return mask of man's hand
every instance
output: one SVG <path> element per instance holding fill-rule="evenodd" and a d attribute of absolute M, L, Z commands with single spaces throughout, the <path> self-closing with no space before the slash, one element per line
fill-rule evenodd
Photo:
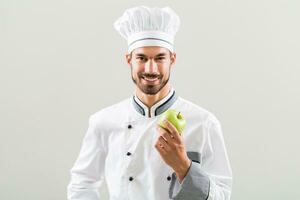
<path fill-rule="evenodd" d="M 188 157 L 186 153 L 185 148 L 183 141 L 183 137 L 179 135 L 179 134 L 176 128 L 168 121 L 164 121 L 165 124 L 167 129 L 165 129 L 157 125 L 157 129 L 158 129 L 160 135 L 156 143 L 155 142 L 155 147 L 158 151 L 162 158 L 168 166 L 169 165 L 175 172 L 177 177 L 178 177 L 180 184 L 187 173 L 191 164 L 191 161 Z"/>

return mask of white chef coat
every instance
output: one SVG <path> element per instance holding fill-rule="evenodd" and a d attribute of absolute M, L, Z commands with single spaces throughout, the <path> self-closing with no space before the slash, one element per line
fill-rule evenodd
<path fill-rule="evenodd" d="M 131 97 L 97 112 L 90 116 L 88 129 L 84 138 L 78 158 L 71 170 L 71 180 L 68 186 L 68 200 L 102 200 L 103 195 L 98 192 L 101 185 L 105 183 L 110 200 L 144 200 L 191 199 L 197 199 L 226 200 L 230 199 L 232 183 L 232 173 L 225 146 L 220 123 L 213 114 L 189 101 L 179 97 L 171 86 L 170 93 L 149 109 L 146 105 L 141 102 L 135 94 Z M 188 157 L 192 160 L 191 168 L 180 184 L 173 169 L 165 163 L 154 146 L 159 136 L 156 125 L 161 114 L 168 109 L 175 109 L 181 112 L 187 121 L 187 125 L 183 133 L 183 138 Z"/>

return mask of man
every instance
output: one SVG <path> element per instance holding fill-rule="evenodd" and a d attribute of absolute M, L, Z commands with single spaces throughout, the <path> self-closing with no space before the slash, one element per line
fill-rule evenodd
<path fill-rule="evenodd" d="M 126 59 L 131 71 L 132 79 L 136 86 L 133 96 L 116 104 L 103 109 L 90 116 L 88 129 L 82 144 L 80 153 L 71 171 L 71 180 L 68 186 L 68 199 L 77 200 L 95 200 L 102 199 L 103 195 L 98 192 L 99 187 L 105 183 L 108 187 L 106 192 L 111 200 L 120 200 L 125 199 L 140 200 L 144 199 L 151 200 L 181 199 L 186 200 L 202 200 L 206 199 L 219 200 L 230 199 L 232 179 L 232 174 L 226 151 L 220 124 L 217 118 L 210 112 L 178 96 L 174 89 L 169 82 L 170 72 L 176 61 L 176 56 L 173 45 L 175 35 L 180 24 L 179 17 L 169 8 L 152 8 L 141 6 L 129 9 L 114 23 L 115 29 L 128 41 L 128 53 Z M 180 111 L 188 123 L 181 136 L 171 123 L 166 120 L 166 130 L 157 126 L 159 117 L 168 109 L 174 109 Z"/>

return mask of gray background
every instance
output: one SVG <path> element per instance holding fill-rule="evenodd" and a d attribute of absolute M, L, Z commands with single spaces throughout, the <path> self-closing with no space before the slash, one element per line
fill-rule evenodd
<path fill-rule="evenodd" d="M 171 74 L 171 82 L 178 93 L 183 97 L 213 112 L 221 121 L 234 176 L 232 200 L 298 199 L 300 194 L 299 185 L 300 175 L 299 146 L 300 82 L 299 78 L 300 68 L 299 56 L 300 48 L 299 10 L 300 2 L 296 0 L 255 0 L 165 1 L 129 1 L 29 0 L 25 1 L 11 0 L 0 0 L 0 135 L 0 200 L 57 200 L 66 199 L 66 187 L 69 181 L 69 171 L 78 155 L 82 139 L 86 131 L 89 115 L 97 111 L 132 95 L 134 87 L 130 77 L 130 71 L 125 62 L 126 43 L 113 28 L 113 23 L 126 9 L 136 5 L 163 6 L 169 5 L 179 14 L 182 24 L 176 37 L 177 63 Z"/>

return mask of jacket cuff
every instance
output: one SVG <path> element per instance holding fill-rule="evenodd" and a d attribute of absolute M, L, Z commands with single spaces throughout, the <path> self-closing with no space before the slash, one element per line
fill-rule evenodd
<path fill-rule="evenodd" d="M 176 176 L 176 175 L 175 171 L 172 175 L 172 177 L 169 189 L 169 198 L 176 200 L 184 199 L 189 200 L 204 200 L 208 199 L 209 194 L 210 182 L 208 175 L 202 170 L 200 164 L 196 162 L 193 161 L 187 174 L 184 178 L 181 184 L 179 182 Z"/>

